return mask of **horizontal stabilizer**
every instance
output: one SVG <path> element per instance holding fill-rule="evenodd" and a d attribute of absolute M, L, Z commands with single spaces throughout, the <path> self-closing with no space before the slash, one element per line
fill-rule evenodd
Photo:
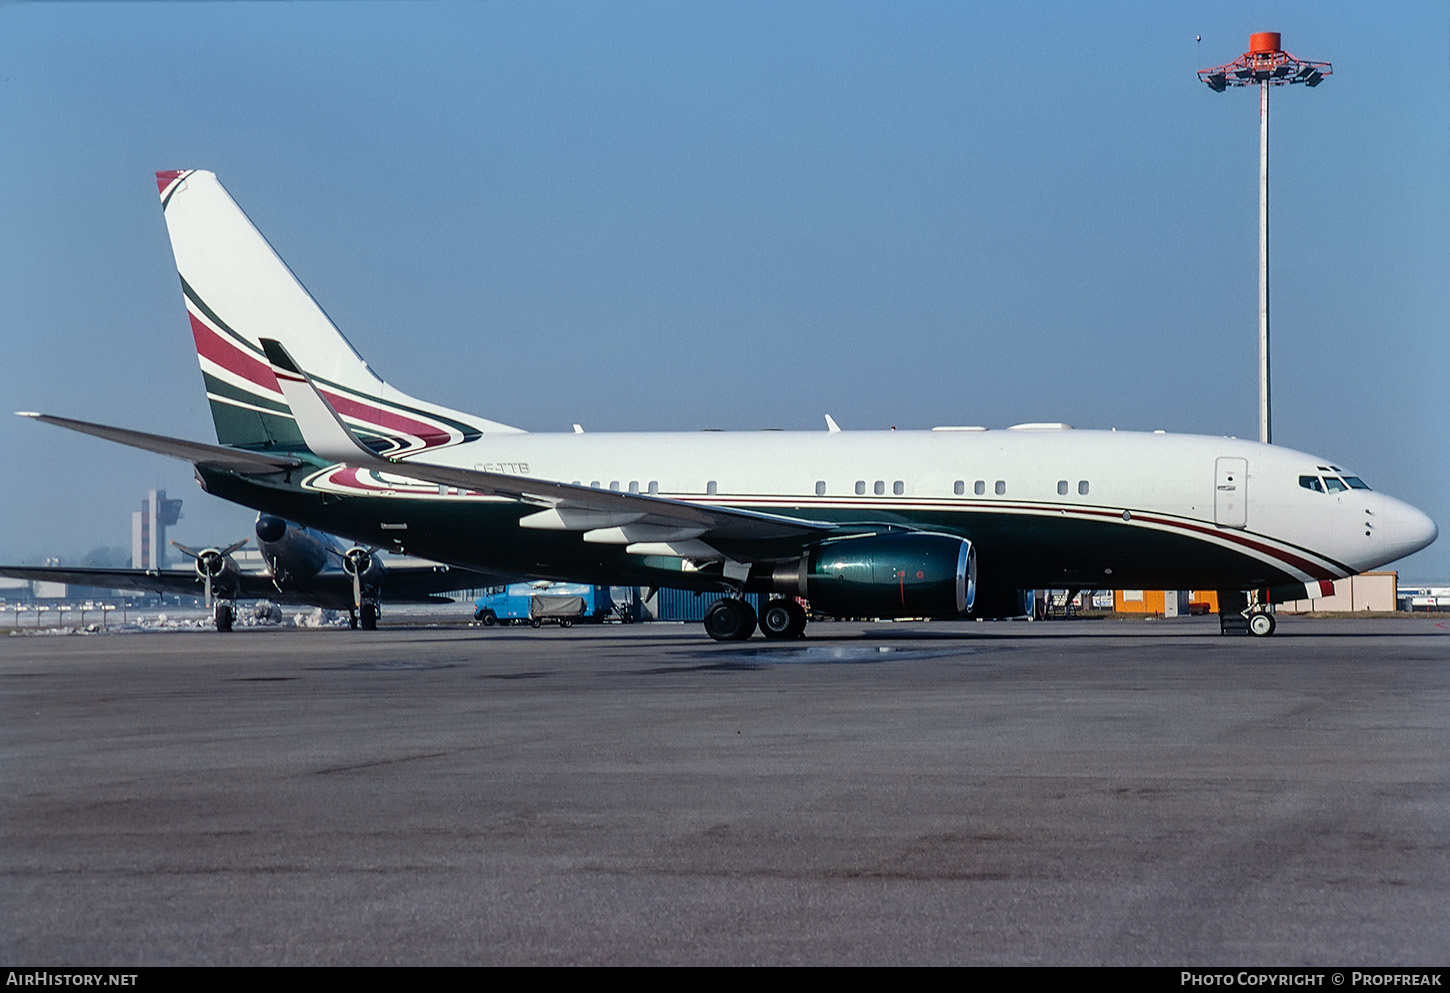
<path fill-rule="evenodd" d="M 116 427 L 32 412 L 16 412 L 21 416 L 118 443 L 191 462 L 196 465 L 244 474 L 268 474 L 295 468 L 305 464 L 295 457 L 260 453 L 195 442 Z"/>
<path fill-rule="evenodd" d="M 341 462 L 355 457 L 358 451 L 367 452 L 369 456 L 376 458 L 347 426 L 335 409 L 307 377 L 281 344 L 275 340 L 264 338 L 260 340 L 274 374 L 308 448 L 321 458 Z"/>

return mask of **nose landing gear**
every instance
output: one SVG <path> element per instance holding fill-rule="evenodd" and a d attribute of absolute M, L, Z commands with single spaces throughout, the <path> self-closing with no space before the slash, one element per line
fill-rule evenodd
<path fill-rule="evenodd" d="M 1218 591 L 1221 633 L 1226 634 L 1243 632 L 1256 637 L 1267 637 L 1274 633 L 1277 625 L 1271 604 L 1261 601 L 1257 591 Z"/>

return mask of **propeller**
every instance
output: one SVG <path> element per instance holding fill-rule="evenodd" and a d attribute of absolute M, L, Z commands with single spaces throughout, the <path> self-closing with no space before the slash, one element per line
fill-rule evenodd
<path fill-rule="evenodd" d="M 198 551 L 173 540 L 169 543 L 194 560 L 194 567 L 198 576 L 203 580 L 207 607 L 211 607 L 213 603 L 213 583 L 225 573 L 229 556 L 247 543 L 249 539 L 244 539 L 223 548 L 206 548 Z"/>
<path fill-rule="evenodd" d="M 371 549 L 355 546 L 343 554 L 343 569 L 352 578 L 354 607 L 360 610 L 362 602 L 362 577 L 372 568 L 375 549 Z"/>

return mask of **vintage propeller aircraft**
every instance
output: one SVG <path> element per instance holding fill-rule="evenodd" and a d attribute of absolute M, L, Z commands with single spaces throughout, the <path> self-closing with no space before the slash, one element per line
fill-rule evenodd
<path fill-rule="evenodd" d="M 450 602 L 438 593 L 498 583 L 496 576 L 429 562 L 386 563 L 376 548 L 343 545 L 332 535 L 262 513 L 255 522 L 255 537 L 265 565 L 262 571 L 243 570 L 232 556 L 250 541 L 246 538 L 224 547 L 191 548 L 173 541 L 173 545 L 193 560 L 194 571 L 144 569 L 0 566 L 0 575 L 102 588 L 189 595 L 203 593 L 219 632 L 231 631 L 238 601 L 260 600 L 348 611 L 352 628 L 375 629 L 385 593 L 391 603 Z"/>

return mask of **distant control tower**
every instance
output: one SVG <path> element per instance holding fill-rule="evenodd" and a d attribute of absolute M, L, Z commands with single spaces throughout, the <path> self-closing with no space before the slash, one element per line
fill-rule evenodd
<path fill-rule="evenodd" d="M 1277 32 L 1251 33 L 1249 50 L 1232 63 L 1198 71 L 1199 78 L 1215 92 L 1223 92 L 1230 86 L 1258 85 L 1260 89 L 1260 213 L 1259 236 L 1260 264 L 1259 331 L 1259 441 L 1268 444 L 1271 440 L 1269 329 L 1268 214 L 1268 115 L 1270 87 L 1300 83 L 1313 88 L 1333 72 L 1329 63 L 1304 61 L 1280 49 L 1281 35 Z"/>
<path fill-rule="evenodd" d="M 166 528 L 179 522 L 182 501 L 167 499 L 164 491 L 153 489 L 141 503 L 141 510 L 132 513 L 132 569 L 166 569 Z"/>

